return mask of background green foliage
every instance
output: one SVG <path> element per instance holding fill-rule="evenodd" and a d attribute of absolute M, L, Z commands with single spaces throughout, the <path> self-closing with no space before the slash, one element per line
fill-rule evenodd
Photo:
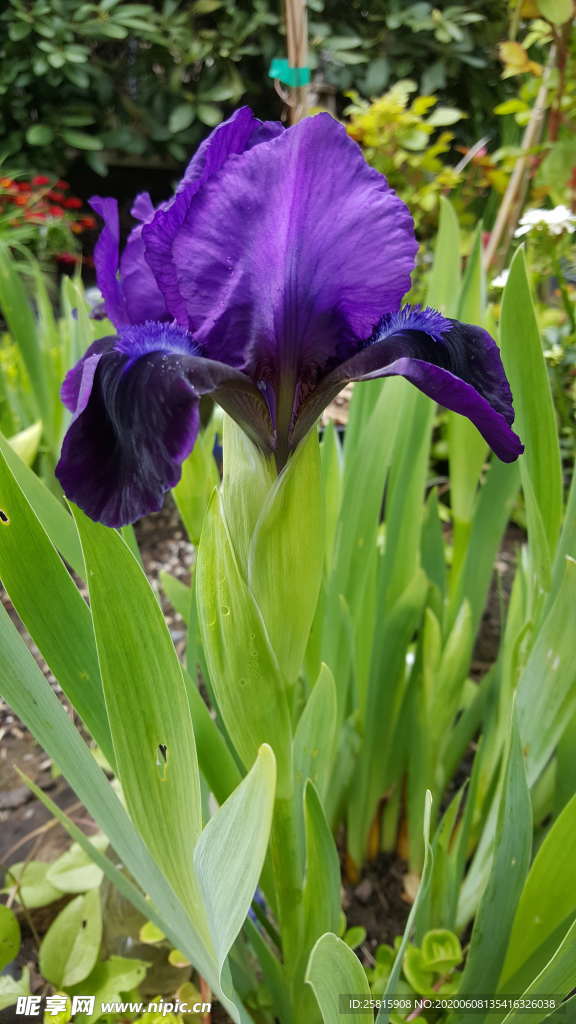
<path fill-rule="evenodd" d="M 79 152 L 96 172 L 105 173 L 107 162 L 169 164 L 183 161 L 201 138 L 241 99 L 252 103 L 263 116 L 278 116 L 279 104 L 267 76 L 270 60 L 284 51 L 281 5 L 274 0 L 158 0 L 142 4 L 111 0 L 80 4 L 73 0 L 10 0 L 0 17 L 0 132 L 3 153 L 18 154 L 19 165 L 63 170 Z M 486 110 L 491 108 L 499 78 L 496 43 L 504 35 L 506 4 L 489 0 L 460 5 L 359 0 L 330 2 L 311 0 L 310 8 L 310 62 L 319 79 L 341 94 L 353 85 L 366 97 L 380 95 L 395 79 L 414 77 L 422 92 L 441 91 L 445 98 L 470 111 L 465 131 L 473 138 L 486 127 Z"/>

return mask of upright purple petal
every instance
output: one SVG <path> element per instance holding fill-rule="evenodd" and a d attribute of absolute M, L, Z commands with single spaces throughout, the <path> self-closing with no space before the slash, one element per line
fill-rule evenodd
<path fill-rule="evenodd" d="M 173 320 L 168 312 L 162 292 L 146 258 L 142 233 L 144 224 L 138 224 L 129 235 L 120 260 L 120 277 L 128 324 L 138 324 L 149 320 L 156 321 Z"/>
<path fill-rule="evenodd" d="M 271 122 L 264 123 L 255 117 L 249 107 L 241 107 L 227 120 L 217 127 L 200 146 L 191 160 L 179 185 L 175 199 L 161 207 L 143 232 L 147 260 L 164 295 L 167 308 L 181 324 L 187 325 L 187 313 L 170 265 L 172 244 L 187 215 L 188 209 L 195 196 L 209 180 L 219 172 L 229 159 L 265 141 L 283 131 L 282 126 Z"/>
<path fill-rule="evenodd" d="M 187 190 L 193 183 L 206 181 L 219 170 L 230 156 L 244 151 L 284 132 L 284 128 L 279 122 L 263 122 L 256 118 L 249 107 L 245 106 L 235 111 L 227 120 L 218 125 L 200 145 L 188 165 L 177 189 L 178 193 Z"/>
<path fill-rule="evenodd" d="M 317 115 L 230 160 L 196 194 L 157 217 L 143 230 L 150 261 L 162 258 L 162 285 L 170 311 L 194 333 L 204 353 L 242 366 L 255 378 L 292 380 L 292 390 L 312 387 L 319 373 L 354 352 L 383 311 L 395 311 L 408 288 L 417 248 L 410 213 L 381 175 L 367 165 L 358 146 L 330 115 Z M 153 262 L 158 277 L 161 269 Z"/>
<path fill-rule="evenodd" d="M 439 404 L 470 419 L 503 462 L 513 461 L 523 452 L 523 445 L 511 428 L 514 418 L 512 397 L 496 343 L 486 331 L 481 328 L 447 319 L 434 310 L 406 307 L 398 313 L 384 316 L 369 341 L 361 351 L 338 367 L 322 381 L 316 392 L 302 410 L 295 434 L 295 442 L 301 438 L 335 394 L 348 382 L 400 375 L 404 377 Z"/>
<path fill-rule="evenodd" d="M 89 205 L 103 219 L 104 224 L 94 250 L 94 261 L 98 286 L 103 296 L 106 314 L 118 327 L 128 322 L 123 293 L 118 280 L 120 233 L 117 199 L 94 196 L 89 200 Z"/>
<path fill-rule="evenodd" d="M 163 296 L 145 256 L 142 238 L 142 222 L 131 231 L 120 258 L 119 251 L 120 234 L 117 201 L 113 199 L 93 196 L 89 204 L 104 220 L 104 225 L 95 248 L 95 261 L 98 285 L 103 295 L 105 312 L 117 327 L 153 320 L 158 321 L 172 319 L 166 308 Z M 131 213 L 140 221 L 145 222 L 155 215 L 149 193 L 140 193 L 134 201 Z"/>
<path fill-rule="evenodd" d="M 143 222 L 148 222 L 153 216 L 155 211 L 149 192 L 142 192 L 137 195 L 134 200 L 130 212 L 132 217 L 137 220 Z"/>
<path fill-rule="evenodd" d="M 111 526 L 121 526 L 161 507 L 164 492 L 179 482 L 182 462 L 192 449 L 199 429 L 199 398 L 212 393 L 261 446 L 270 448 L 273 442 L 266 406 L 251 381 L 233 368 L 198 356 L 190 335 L 184 329 L 161 323 L 148 323 L 125 328 L 117 338 L 99 339 L 66 378 L 62 394 L 75 416 L 65 436 L 56 473 L 66 495 L 92 518 Z"/>

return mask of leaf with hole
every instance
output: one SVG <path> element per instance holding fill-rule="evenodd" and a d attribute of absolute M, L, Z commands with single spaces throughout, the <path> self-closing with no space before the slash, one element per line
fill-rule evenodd
<path fill-rule="evenodd" d="M 42 941 L 39 954 L 39 965 L 43 976 L 58 988 L 68 988 L 83 981 L 93 969 L 97 961 L 102 935 L 101 897 L 98 889 L 94 889 L 72 900 L 53 921 Z"/>

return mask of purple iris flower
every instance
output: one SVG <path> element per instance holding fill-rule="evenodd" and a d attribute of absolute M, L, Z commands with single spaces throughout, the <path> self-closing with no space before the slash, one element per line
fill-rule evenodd
<path fill-rule="evenodd" d="M 381 175 L 365 163 L 361 151 L 338 122 L 322 113 L 289 128 L 261 122 L 243 107 L 211 134 L 194 156 L 173 198 L 154 211 L 148 197 L 139 196 L 132 211 L 140 219 L 120 257 L 117 211 L 113 200 L 92 200 L 106 222 L 96 250 L 98 281 L 118 335 L 95 341 L 65 380 L 61 396 L 75 416 L 64 439 L 57 475 L 66 494 L 92 518 L 116 527 L 160 508 L 164 492 L 175 485 L 199 430 L 199 398 L 209 393 L 266 453 L 274 453 L 279 470 L 327 405 L 347 382 L 401 375 L 440 404 L 470 418 L 502 461 L 514 461 L 524 448 L 511 427 L 514 417 L 512 398 L 495 341 L 484 330 L 448 319 L 434 310 L 400 305 L 409 287 L 417 248 L 410 212 Z"/>

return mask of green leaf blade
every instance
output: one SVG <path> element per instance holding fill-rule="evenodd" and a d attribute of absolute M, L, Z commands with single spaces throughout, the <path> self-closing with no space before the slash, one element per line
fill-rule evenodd
<path fill-rule="evenodd" d="M 529 477 L 533 495 L 526 493 L 526 500 L 535 502 L 543 523 L 550 551 L 555 549 L 562 517 L 563 495 L 561 463 L 556 420 L 551 391 L 529 284 L 524 251 L 520 248 L 513 259 L 502 301 L 501 326 L 502 357 L 514 398 L 518 433 L 525 445 L 525 453 L 521 460 L 521 471 Z"/>
<path fill-rule="evenodd" d="M 194 863 L 207 908 L 212 938 L 220 966 L 222 966 L 247 914 L 256 889 L 266 852 L 272 819 L 276 773 L 275 760 L 271 747 L 263 745 L 250 772 L 207 824 L 194 851 Z"/>
<path fill-rule="evenodd" d="M 158 602 L 138 562 L 116 532 L 93 522 L 76 509 L 75 516 L 86 561 L 91 605 L 102 678 L 119 776 L 130 813 L 151 851 L 176 891 L 201 923 L 202 917 L 201 902 L 192 865 L 192 852 L 201 830 L 201 808 L 198 767 L 192 722 L 181 668 Z M 158 828 L 157 814 L 163 826 Z"/>

